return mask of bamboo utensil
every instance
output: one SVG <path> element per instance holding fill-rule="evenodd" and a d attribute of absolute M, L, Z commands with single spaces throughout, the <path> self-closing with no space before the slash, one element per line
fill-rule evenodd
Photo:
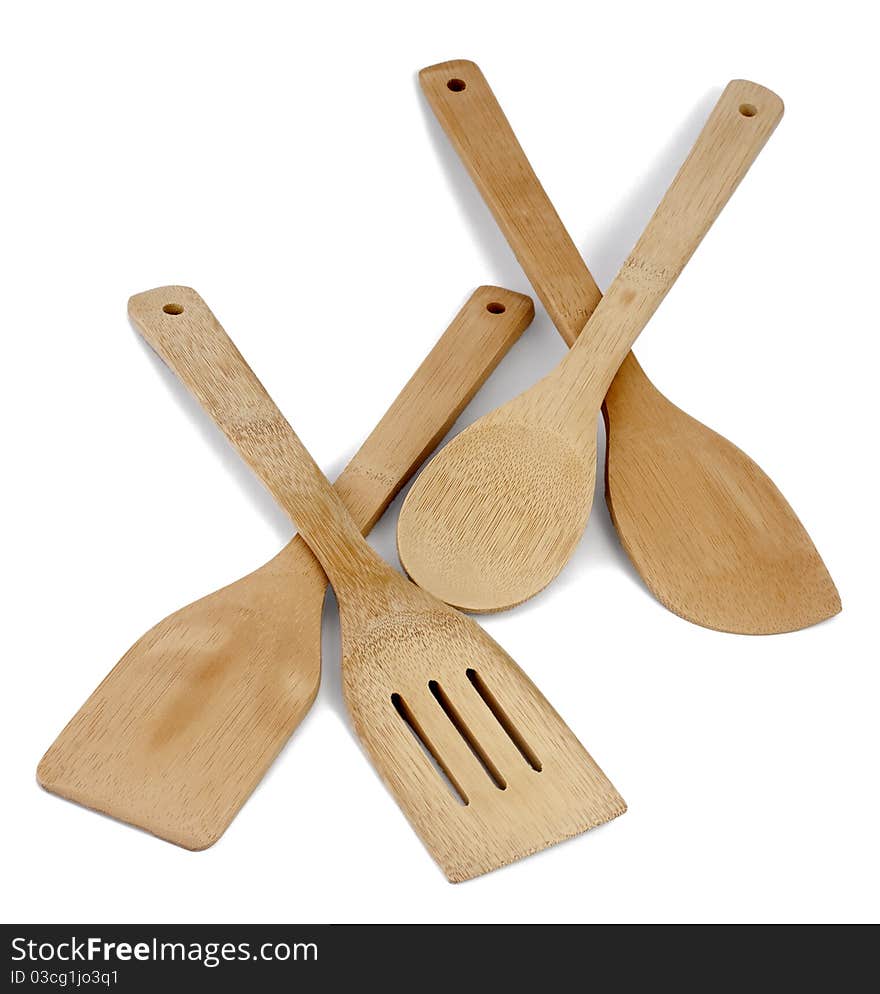
<path fill-rule="evenodd" d="M 379 773 L 449 880 L 464 881 L 616 817 L 625 810 L 622 799 L 576 738 L 517 665 L 478 625 L 418 588 L 384 563 L 365 541 L 343 504 L 203 301 L 191 289 L 171 287 L 140 294 L 130 300 L 130 313 L 138 329 L 192 392 L 298 527 L 333 584 L 341 616 L 344 696 L 356 730 Z"/>
<path fill-rule="evenodd" d="M 320 624 L 327 579 L 305 543 L 298 535 L 276 557 L 249 575 L 170 615 L 141 637 L 112 670 L 54 742 L 38 767 L 38 778 L 46 789 L 142 828 L 188 849 L 205 849 L 220 837 L 312 704 L 320 681 Z M 484 286 L 476 290 L 336 482 L 336 491 L 361 530 L 367 533 L 409 477 L 433 448 L 534 316 L 530 298 L 498 287 Z M 189 290 L 168 300 L 188 299 Z"/>
<path fill-rule="evenodd" d="M 547 378 L 463 431 L 430 462 L 410 490 L 398 522 L 400 560 L 413 580 L 447 602 L 470 611 L 496 611 L 518 604 L 542 590 L 565 566 L 587 522 L 594 488 L 596 449 L 596 420 L 606 392 L 624 357 L 773 131 L 784 111 L 780 99 L 770 91 L 749 81 L 733 81 L 725 89 L 702 132 L 639 241 L 590 319 L 589 333 L 574 340 L 598 293 L 591 279 L 585 293 L 583 264 L 571 241 L 554 235 L 562 225 L 539 185 L 479 72 L 472 63 L 453 63 L 423 71 L 422 80 L 434 106 L 498 216 L 517 253 L 527 261 L 537 289 L 573 345 L 569 353 Z M 447 111 L 460 96 L 473 111 L 466 131 Z M 503 189 L 496 175 L 508 169 Z"/>
<path fill-rule="evenodd" d="M 607 436 L 606 461 L 606 499 L 623 547 L 650 590 L 664 606 L 690 621 L 719 630 L 752 634 L 769 634 L 804 628 L 840 611 L 838 592 L 808 534 L 776 486 L 744 452 L 673 405 L 651 383 L 632 354 L 628 353 L 612 382 L 603 405 Z M 421 70 L 421 86 L 433 110 L 566 343 L 572 345 L 602 296 L 535 174 L 480 68 L 472 62 L 457 60 Z"/>

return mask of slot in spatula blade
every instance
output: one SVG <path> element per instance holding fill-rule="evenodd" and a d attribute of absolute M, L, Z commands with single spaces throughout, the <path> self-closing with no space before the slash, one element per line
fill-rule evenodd
<path fill-rule="evenodd" d="M 451 882 L 460 882 L 500 867 L 611 820 L 627 810 L 624 800 L 563 720 L 517 664 L 477 625 L 461 614 L 432 609 L 429 624 L 417 616 L 399 616 L 345 645 L 344 690 L 354 726 L 380 775 L 420 837 Z"/>

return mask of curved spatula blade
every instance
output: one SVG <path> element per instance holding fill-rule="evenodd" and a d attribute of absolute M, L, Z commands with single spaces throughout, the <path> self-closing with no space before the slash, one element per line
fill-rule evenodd
<path fill-rule="evenodd" d="M 606 455 L 606 499 L 622 545 L 652 593 L 667 608 L 687 620 L 711 629 L 742 634 L 773 634 L 802 629 L 833 616 L 842 609 L 837 589 L 807 532 L 777 487 L 758 465 L 733 444 L 677 408 L 652 385 L 630 353 L 606 395 L 604 411 L 608 441 Z"/>

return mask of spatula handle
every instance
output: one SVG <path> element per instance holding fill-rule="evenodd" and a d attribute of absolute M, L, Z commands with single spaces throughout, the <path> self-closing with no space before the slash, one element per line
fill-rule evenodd
<path fill-rule="evenodd" d="M 782 117 L 784 104 L 775 93 L 753 82 L 738 79 L 728 83 L 697 140 L 636 245 L 590 319 L 590 334 L 580 337 L 557 369 L 573 391 L 601 400 L 628 351 L 743 178 Z"/>
<path fill-rule="evenodd" d="M 378 560 L 340 499 L 209 308 L 195 291 L 186 287 L 163 287 L 133 296 L 129 302 L 129 315 L 141 334 L 189 389 L 277 501 L 292 518 L 333 583 L 372 568 Z"/>
<path fill-rule="evenodd" d="M 395 496 L 443 437 L 513 343 L 530 323 L 534 315 L 534 305 L 528 296 L 495 286 L 481 286 L 473 293 L 337 480 L 335 487 L 359 528 L 365 533 L 369 531 Z"/>
<path fill-rule="evenodd" d="M 479 66 L 467 60 L 455 60 L 424 68 L 419 75 L 421 87 L 430 105 L 562 337 L 569 346 L 573 344 L 602 297 L 597 285 L 538 179 Z"/>

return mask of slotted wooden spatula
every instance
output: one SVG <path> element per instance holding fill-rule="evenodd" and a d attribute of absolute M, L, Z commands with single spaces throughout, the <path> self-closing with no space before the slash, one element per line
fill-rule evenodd
<path fill-rule="evenodd" d="M 320 625 L 327 578 L 304 542 L 298 535 L 275 558 L 249 575 L 173 613 L 144 634 L 121 659 L 61 733 L 38 766 L 38 780 L 48 790 L 125 821 L 189 849 L 204 849 L 218 840 L 312 704 L 320 681 Z M 433 448 L 534 316 L 530 298 L 498 287 L 484 286 L 475 291 L 339 478 L 335 489 L 360 529 L 367 533 L 412 473 Z M 181 289 L 162 302 L 173 308 L 192 294 Z"/>
<path fill-rule="evenodd" d="M 341 501 L 203 301 L 191 290 L 173 286 L 132 297 L 129 311 L 138 329 L 192 392 L 291 518 L 327 573 L 337 597 L 341 617 L 344 696 L 356 730 L 380 775 L 449 879 L 457 882 L 483 873 L 618 816 L 626 809 L 620 796 L 562 720 L 513 660 L 476 624 L 418 588 L 382 561 L 366 542 Z"/>
<path fill-rule="evenodd" d="M 602 405 L 607 429 L 606 499 L 623 547 L 648 587 L 663 605 L 690 621 L 719 630 L 751 634 L 771 634 L 805 627 L 838 613 L 841 604 L 835 585 L 804 527 L 775 485 L 744 452 L 670 403 L 649 381 L 632 353 L 627 354 Z M 419 77 L 426 97 L 564 340 L 571 346 L 602 297 L 600 291 L 537 178 L 483 74 L 473 62 L 457 60 L 423 69 Z"/>
<path fill-rule="evenodd" d="M 484 417 L 461 433 L 432 460 L 416 481 L 403 506 L 397 528 L 401 561 L 411 577 L 442 600 L 471 611 L 493 611 L 516 605 L 542 590 L 566 564 L 587 522 L 592 501 L 596 456 L 596 421 L 604 397 L 618 367 L 781 118 L 783 106 L 776 94 L 749 81 L 733 81 L 726 87 L 701 134 L 634 249 L 591 318 L 588 333 L 580 336 L 555 370 L 528 391 Z M 446 84 L 453 96 L 468 92 L 466 79 L 456 77 Z M 557 266 L 557 252 L 546 265 Z"/>

